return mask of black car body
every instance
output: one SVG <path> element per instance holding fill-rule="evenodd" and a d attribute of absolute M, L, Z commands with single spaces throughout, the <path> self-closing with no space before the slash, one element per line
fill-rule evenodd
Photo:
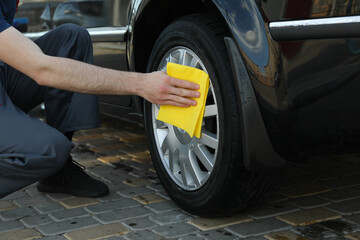
<path fill-rule="evenodd" d="M 98 27 L 88 31 L 93 35 L 96 64 L 121 70 L 143 72 L 166 69 L 166 62 L 171 61 L 200 68 L 209 73 L 211 84 L 201 139 L 192 139 L 179 129 L 156 121 L 157 107 L 136 96 L 100 96 L 100 105 L 103 114 L 124 118 L 144 124 L 148 135 L 154 165 L 165 188 L 174 201 L 186 210 L 196 214 L 209 215 L 234 213 L 252 205 L 255 201 L 263 198 L 270 189 L 277 175 L 274 171 L 291 163 L 303 163 L 316 154 L 331 154 L 358 153 L 360 144 L 360 84 L 359 77 L 360 43 L 360 0 L 282 0 L 276 1 L 256 0 L 117 0 L 91 1 L 72 0 L 68 1 L 57 1 L 50 26 L 66 23 L 74 23 L 89 27 Z M 37 34 L 27 36 L 35 38 Z"/>

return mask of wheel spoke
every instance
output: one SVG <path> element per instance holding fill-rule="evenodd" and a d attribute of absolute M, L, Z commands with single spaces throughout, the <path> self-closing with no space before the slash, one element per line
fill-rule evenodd
<path fill-rule="evenodd" d="M 185 65 L 186 55 L 186 50 L 182 49 L 180 50 L 179 51 L 179 64 Z"/>
<path fill-rule="evenodd" d="M 159 141 L 161 148 L 161 152 L 162 150 L 163 155 L 166 155 L 167 151 L 170 151 L 170 148 L 167 141 L 166 140 L 167 137 L 165 137 L 162 143 Z M 159 139 L 160 141 L 160 138 Z"/>
<path fill-rule="evenodd" d="M 209 117 L 218 115 L 218 112 L 217 107 L 214 103 L 213 105 L 209 105 L 205 106 L 205 110 L 204 117 Z"/>
<path fill-rule="evenodd" d="M 195 151 L 189 151 L 188 160 L 187 162 L 186 160 L 186 166 L 192 179 L 193 179 L 193 182 L 197 188 L 198 187 L 201 186 L 201 171 L 198 165 L 195 153 L 193 152 Z"/>
<path fill-rule="evenodd" d="M 202 144 L 196 144 L 198 145 L 194 146 L 194 151 L 196 155 L 200 161 L 204 166 L 207 170 L 208 172 L 212 172 L 214 164 L 214 155 L 210 153 L 206 147 Z"/>
<path fill-rule="evenodd" d="M 183 183 L 183 184 L 186 188 L 189 187 L 188 181 L 187 179 L 186 172 L 185 168 L 186 170 L 185 162 L 181 161 L 180 160 L 180 165 L 181 175 Z"/>
<path fill-rule="evenodd" d="M 208 131 L 205 129 L 203 129 L 202 132 L 201 138 L 198 140 L 202 143 L 211 148 L 216 149 L 218 148 L 218 142 L 217 135 Z"/>
<path fill-rule="evenodd" d="M 169 155 L 169 167 L 172 173 L 176 173 L 174 172 L 179 170 L 177 169 L 175 169 L 176 163 L 178 164 L 179 162 L 179 151 L 178 149 L 174 149 L 176 150 L 172 152 Z"/>
<path fill-rule="evenodd" d="M 199 62 L 200 61 L 196 58 L 192 58 L 190 62 L 189 66 L 192 67 L 196 68 L 198 66 Z"/>

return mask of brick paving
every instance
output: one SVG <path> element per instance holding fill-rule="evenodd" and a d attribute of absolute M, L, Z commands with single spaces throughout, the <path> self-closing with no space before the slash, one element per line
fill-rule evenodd
<path fill-rule="evenodd" d="M 143 128 L 131 123 L 104 118 L 104 122 L 101 128 L 77 132 L 74 138 L 76 147 L 73 151 L 73 158 L 86 167 L 88 173 L 108 184 L 111 190 L 110 195 L 99 198 L 80 198 L 65 194 L 46 194 L 38 192 L 33 184 L 0 200 L 0 240 L 11 240 L 39 239 L 46 240 L 72 240 L 95 239 L 120 240 L 155 239 L 191 240 L 204 239 L 235 240 L 239 239 L 256 240 L 266 239 L 275 240 L 298 239 L 360 239 L 360 156 L 323 156 L 314 158 L 309 165 L 287 170 L 282 184 L 271 199 L 257 208 L 230 217 L 216 218 L 204 218 L 186 213 L 174 204 L 161 186 L 152 164 Z"/>

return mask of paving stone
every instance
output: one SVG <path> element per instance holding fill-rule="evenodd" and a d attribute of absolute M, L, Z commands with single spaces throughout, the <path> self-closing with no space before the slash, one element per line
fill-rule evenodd
<path fill-rule="evenodd" d="M 115 150 L 128 148 L 128 146 L 124 143 L 118 143 L 120 142 L 113 144 L 109 143 L 108 145 L 99 146 L 95 147 L 90 147 L 90 150 L 97 153 L 102 152 L 113 151 Z M 99 159 L 100 161 L 105 159 L 101 158 L 103 159 Z M 104 161 L 102 162 L 106 163 L 108 162 Z"/>
<path fill-rule="evenodd" d="M 17 192 L 12 193 L 2 198 L 1 200 L 5 201 L 9 200 L 13 200 L 26 197 L 28 196 L 25 192 L 21 191 L 17 191 Z"/>
<path fill-rule="evenodd" d="M 36 205 L 37 204 L 50 202 L 51 201 L 47 198 L 43 196 L 32 196 L 34 197 L 30 197 L 20 198 L 13 201 L 15 204 L 21 207 L 30 206 Z"/>
<path fill-rule="evenodd" d="M 171 224 L 187 221 L 188 220 L 192 218 L 189 215 L 179 211 L 171 211 L 169 212 L 165 212 L 163 213 L 150 215 L 149 219 L 155 222 L 161 226 Z"/>
<path fill-rule="evenodd" d="M 142 217 L 144 218 L 135 218 L 124 221 L 123 224 L 129 229 L 137 231 L 140 230 L 145 230 L 153 228 L 158 226 L 157 224 L 150 220 L 146 217 Z"/>
<path fill-rule="evenodd" d="M 245 215 L 236 215 L 231 217 L 213 218 L 195 218 L 187 222 L 190 224 L 194 226 L 203 231 L 204 231 L 221 228 L 232 225 L 247 222 L 252 221 L 252 219 Z"/>
<path fill-rule="evenodd" d="M 54 201 L 59 201 L 64 200 L 70 198 L 74 197 L 73 196 L 69 194 L 63 193 L 49 193 L 48 192 L 47 197 L 50 199 Z"/>
<path fill-rule="evenodd" d="M 42 225 L 47 224 L 52 222 L 52 221 L 48 216 L 40 215 L 34 215 L 36 216 L 31 216 L 23 218 L 20 220 L 26 227 L 33 228 Z"/>
<path fill-rule="evenodd" d="M 140 231 L 136 232 L 132 232 L 124 237 L 125 239 L 130 240 L 142 240 L 146 239 L 147 240 L 164 240 L 164 238 L 152 232 L 146 231 Z"/>
<path fill-rule="evenodd" d="M 77 230 L 97 225 L 99 225 L 99 222 L 98 222 L 94 219 L 90 217 L 82 217 L 84 218 L 80 218 L 62 221 L 60 222 L 56 222 L 44 225 L 37 227 L 37 228 L 42 234 L 47 235 L 55 235 Z"/>
<path fill-rule="evenodd" d="M 330 204 L 332 204 L 328 201 L 317 197 L 311 196 L 307 197 L 304 197 L 291 199 L 287 202 L 290 204 L 292 204 L 303 209 L 309 209 L 313 208 L 322 207 Z M 331 193 L 330 191 L 329 193 Z"/>
<path fill-rule="evenodd" d="M 273 203 L 275 204 L 271 204 L 265 205 L 261 207 L 260 208 L 250 212 L 249 215 L 251 217 L 255 219 L 259 219 L 268 218 L 296 211 L 299 211 L 300 209 L 286 203 Z"/>
<path fill-rule="evenodd" d="M 279 192 L 285 196 L 291 198 L 304 197 L 313 195 L 325 192 L 331 191 L 332 190 L 328 187 L 324 185 L 318 184 L 306 184 L 298 186 L 300 185 L 295 186 L 280 190 Z"/>
<path fill-rule="evenodd" d="M 342 217 L 344 218 L 344 219 L 355 223 L 360 225 L 360 214 L 354 214 L 352 215 Z"/>
<path fill-rule="evenodd" d="M 161 191 L 165 191 L 165 190 L 162 184 L 160 183 L 156 184 L 151 184 L 145 187 L 152 189 L 150 190 L 158 191 L 156 192 Z"/>
<path fill-rule="evenodd" d="M 4 232 L 20 229 L 23 229 L 24 227 L 25 226 L 18 221 L 14 220 L 9 220 L 11 221 L 0 221 L 0 233 L 2 234 Z"/>
<path fill-rule="evenodd" d="M 108 156 L 105 156 L 99 157 L 96 159 L 104 163 L 109 163 L 118 162 L 124 160 L 124 158 L 120 157 L 123 155 L 112 155 Z M 127 158 L 130 159 L 130 157 Z"/>
<path fill-rule="evenodd" d="M 20 207 L 22 208 L 18 208 L 4 211 L 0 212 L 0 218 L 6 221 L 11 220 L 22 218 L 33 215 L 36 215 L 36 211 L 33 209 L 29 207 Z"/>
<path fill-rule="evenodd" d="M 334 238 L 332 237 L 337 238 L 337 235 L 326 228 L 316 223 L 315 224 L 304 226 L 299 226 L 292 230 L 300 235 L 305 237 L 309 239 L 310 240 L 327 239 Z"/>
<path fill-rule="evenodd" d="M 127 188 L 120 191 L 118 191 L 118 195 L 119 194 L 125 197 L 131 198 L 135 196 L 147 193 L 151 193 L 155 191 L 151 189 L 146 187 L 130 187 L 132 188 Z"/>
<path fill-rule="evenodd" d="M 105 202 L 116 201 L 122 199 L 122 196 L 121 196 L 115 192 L 120 188 L 122 188 L 123 187 L 118 185 L 114 186 L 112 185 L 113 183 L 112 184 L 108 184 L 108 186 L 110 190 L 109 194 L 105 196 L 97 198 L 100 202 Z"/>
<path fill-rule="evenodd" d="M 232 240 L 237 239 L 239 238 L 235 235 L 223 229 L 219 229 L 215 230 L 212 230 L 199 233 L 198 235 L 206 239 L 207 240 L 220 240 L 218 239 L 225 240 Z"/>
<path fill-rule="evenodd" d="M 340 236 L 347 234 L 358 231 L 360 230 L 360 226 L 356 224 L 346 221 L 343 219 L 335 219 L 337 220 L 332 220 L 319 223 L 318 225 L 322 226 L 331 231 L 332 232 L 336 233 L 338 235 L 342 235 Z"/>
<path fill-rule="evenodd" d="M 17 206 L 11 202 L 9 201 L 0 201 L 0 212 L 3 211 L 12 209 L 17 208 Z"/>
<path fill-rule="evenodd" d="M 81 136 L 79 135 L 73 136 L 73 141 L 80 142 L 84 142 L 90 140 L 98 139 L 102 140 L 104 137 L 105 136 L 101 133 L 98 133 L 94 134 L 90 134 Z"/>
<path fill-rule="evenodd" d="M 154 203 L 146 205 L 145 207 L 151 210 L 156 213 L 160 213 L 168 211 L 170 211 L 175 210 L 180 208 L 172 201 L 161 201 L 163 202 Z"/>
<path fill-rule="evenodd" d="M 56 211 L 64 209 L 64 206 L 56 202 L 52 202 L 48 203 L 40 204 L 33 207 L 42 214 L 49 213 L 55 211 Z"/>
<path fill-rule="evenodd" d="M 226 227 L 226 231 L 227 230 L 243 238 L 248 237 L 261 236 L 271 232 L 276 231 L 287 230 L 291 228 L 291 226 L 283 222 L 273 218 L 269 218 L 271 219 L 264 219 L 247 222 L 242 223 Z"/>
<path fill-rule="evenodd" d="M 64 235 L 67 239 L 72 240 L 85 240 L 83 239 L 90 240 L 112 237 L 113 236 L 128 234 L 129 230 L 119 223 L 112 223 L 114 224 L 109 224 L 91 227 L 82 229 L 83 230 L 78 230 L 71 232 L 65 233 Z"/>
<path fill-rule="evenodd" d="M 6 240 L 30 240 L 35 239 L 41 237 L 41 235 L 37 230 L 33 229 L 19 229 L 21 230 L 16 230 L 4 233 L 1 234 L 1 239 Z"/>
<path fill-rule="evenodd" d="M 33 185 L 28 186 L 27 190 L 26 188 L 25 191 L 27 194 L 28 195 L 32 197 L 39 196 L 43 196 L 44 198 L 45 194 L 45 193 L 38 191 L 37 187 L 36 189 L 36 184 L 31 184 Z"/>
<path fill-rule="evenodd" d="M 133 199 L 145 205 L 160 202 L 165 201 L 165 199 L 157 194 L 150 193 L 148 194 L 144 194 L 135 196 Z"/>
<path fill-rule="evenodd" d="M 342 189 L 334 190 L 330 192 L 319 194 L 318 197 L 326 199 L 333 202 L 339 202 L 353 199 L 360 198 L 360 188 L 358 187 L 354 187 L 356 188 L 346 188 Z"/>
<path fill-rule="evenodd" d="M 303 225 L 301 226 L 312 224 L 318 222 L 335 219 L 342 217 L 340 215 L 334 212 L 321 208 L 315 208 L 313 209 L 304 210 L 286 214 L 276 217 L 278 219 L 290 224 L 294 226 L 298 226 Z"/>
<path fill-rule="evenodd" d="M 352 187 L 360 185 L 360 176 L 358 175 L 352 175 L 350 176 L 340 177 L 326 181 L 323 181 L 322 183 L 332 189 L 338 189 L 343 188 Z"/>
<path fill-rule="evenodd" d="M 181 237 L 177 240 L 204 240 L 204 238 L 202 237 L 200 237 L 194 234 L 190 234 L 187 236 Z"/>
<path fill-rule="evenodd" d="M 162 236 L 166 238 L 171 238 L 180 237 L 189 234 L 198 232 L 198 230 L 194 227 L 188 224 L 184 223 L 177 223 L 179 224 L 175 224 L 166 226 L 161 226 L 152 230 L 153 232 Z"/>
<path fill-rule="evenodd" d="M 110 183 L 118 184 L 123 182 L 123 181 L 129 177 L 130 176 L 126 173 L 125 173 L 119 169 L 114 169 L 114 171 L 109 172 L 109 170 L 106 174 L 102 173 L 95 173 L 103 179 L 107 180 Z M 124 184 L 124 188 L 129 186 Z"/>
<path fill-rule="evenodd" d="M 315 183 L 319 181 L 317 175 L 313 174 L 308 174 L 300 176 L 294 177 L 289 177 L 282 180 L 288 184 L 293 185 L 301 185 L 311 183 Z"/>
<path fill-rule="evenodd" d="M 136 179 L 127 179 L 123 181 L 123 183 L 132 187 L 141 187 L 146 186 L 151 184 L 148 180 L 141 178 L 136 178 L 138 179 L 134 178 Z"/>
<path fill-rule="evenodd" d="M 306 238 L 298 234 L 288 231 L 280 231 L 278 232 L 270 233 L 265 235 L 265 238 L 271 240 L 289 240 L 293 239 L 300 240 L 308 240 L 308 238 Z"/>
<path fill-rule="evenodd" d="M 66 209 L 50 213 L 49 216 L 56 221 L 61 221 L 69 219 L 78 218 L 82 217 L 89 216 L 89 213 L 83 209 L 81 208 L 77 208 L 75 209 Z"/>
<path fill-rule="evenodd" d="M 114 237 L 104 238 L 100 240 L 127 240 L 122 236 L 112 236 Z"/>
<path fill-rule="evenodd" d="M 131 199 L 123 198 L 122 198 L 119 200 L 111 202 L 101 203 L 98 204 L 85 207 L 86 210 L 92 213 L 96 214 L 119 209 L 123 209 L 135 207 L 140 205 L 138 202 Z"/>
<path fill-rule="evenodd" d="M 84 207 L 90 205 L 99 203 L 99 201 L 93 198 L 92 198 L 75 197 L 68 199 L 67 199 L 60 201 L 60 205 L 61 204 L 68 209 L 76 208 L 80 207 Z"/>
<path fill-rule="evenodd" d="M 360 213 L 360 203 L 359 199 L 353 199 L 351 200 L 341 202 L 337 203 L 336 203 L 326 206 L 326 208 L 330 210 L 338 213 L 344 215 L 348 215 Z"/>
<path fill-rule="evenodd" d="M 47 236 L 42 238 L 38 238 L 35 240 L 66 240 L 66 238 L 62 236 Z"/>
<path fill-rule="evenodd" d="M 122 220 L 126 220 L 130 218 L 140 217 L 144 217 L 151 214 L 151 211 L 145 208 L 141 207 L 134 207 L 132 208 L 131 208 L 116 210 L 109 212 L 102 213 L 94 216 L 97 219 L 101 222 L 107 224 L 105 223 L 110 223 L 117 222 Z"/>
<path fill-rule="evenodd" d="M 360 240 L 360 232 L 355 232 L 357 233 L 352 233 L 345 236 L 347 238 L 353 240 Z"/>
<path fill-rule="evenodd" d="M 249 237 L 251 238 L 246 238 L 246 240 L 266 240 L 266 238 L 262 237 Z"/>

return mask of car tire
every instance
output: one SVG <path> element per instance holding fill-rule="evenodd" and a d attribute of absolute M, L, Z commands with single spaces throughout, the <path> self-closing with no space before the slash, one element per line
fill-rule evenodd
<path fill-rule="evenodd" d="M 201 139 L 192 138 L 185 132 L 171 125 L 155 120 L 160 107 L 145 101 L 145 126 L 150 148 L 151 155 L 155 169 L 166 191 L 173 201 L 186 211 L 193 214 L 207 216 L 231 215 L 252 206 L 264 198 L 271 189 L 275 178 L 273 173 L 253 173 L 246 170 L 244 166 L 239 112 L 232 72 L 224 41 L 226 35 L 225 28 L 216 19 L 209 15 L 188 15 L 173 22 L 160 34 L 153 48 L 149 61 L 147 72 L 158 70 L 166 71 L 166 65 L 169 61 L 202 69 L 210 75 L 210 84 L 202 130 L 202 135 Z"/>

